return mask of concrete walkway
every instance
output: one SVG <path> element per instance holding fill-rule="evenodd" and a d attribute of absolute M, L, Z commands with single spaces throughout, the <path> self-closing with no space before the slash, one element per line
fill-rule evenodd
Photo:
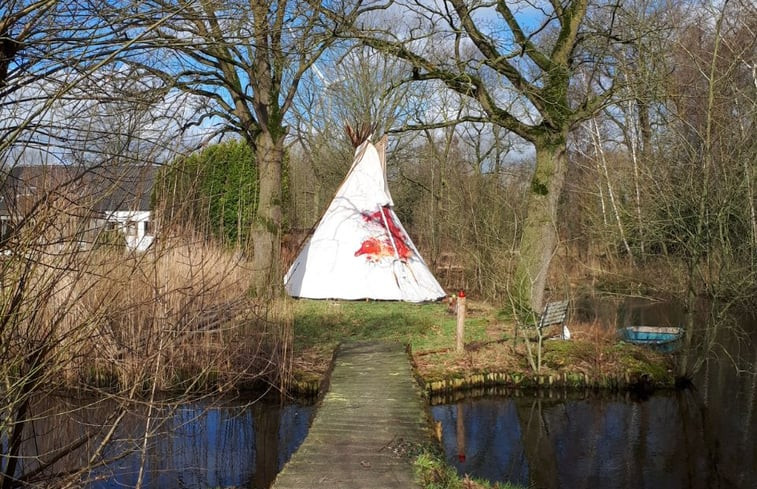
<path fill-rule="evenodd" d="M 328 391 L 319 407 L 307 437 L 301 446 L 277 477 L 273 489 L 306 489 L 320 487 L 334 489 L 369 489 L 415 488 L 415 484 L 411 463 L 418 449 L 432 440 L 427 419 L 425 404 L 413 375 L 407 353 L 401 345 L 382 343 L 352 343 L 341 346 L 337 354 Z"/>

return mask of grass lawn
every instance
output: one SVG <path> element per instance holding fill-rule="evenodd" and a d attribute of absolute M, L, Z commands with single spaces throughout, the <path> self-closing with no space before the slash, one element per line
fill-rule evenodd
<path fill-rule="evenodd" d="M 432 303 L 416 304 L 400 302 L 356 301 L 330 301 L 296 300 L 294 304 L 295 316 L 295 347 L 307 348 L 318 345 L 331 349 L 342 341 L 357 340 L 388 340 L 409 344 L 413 351 L 424 351 L 454 347 L 456 318 L 445 303 Z M 469 310 L 468 319 L 466 323 L 466 337 L 474 341 L 488 339 L 487 327 L 492 319 L 490 310 L 485 310 L 474 304 Z"/>
<path fill-rule="evenodd" d="M 419 376 L 426 383 L 451 379 L 469 378 L 479 374 L 504 373 L 533 378 L 534 372 L 529 357 L 535 360 L 536 348 L 533 341 L 531 356 L 526 348 L 522 335 L 524 331 L 533 338 L 534 329 L 521 326 L 517 344 L 513 341 L 516 322 L 491 305 L 469 300 L 465 326 L 466 351 L 460 355 L 454 351 L 455 341 L 456 317 L 446 303 L 413 304 L 398 302 L 292 300 L 294 327 L 295 378 L 301 381 L 317 381 L 325 376 L 338 343 L 345 341 L 384 340 L 400 342 L 409 346 Z M 575 379 L 595 385 L 612 385 L 616 380 L 627 381 L 643 378 L 655 385 L 673 385 L 670 358 L 647 349 L 619 341 L 615 333 L 595 324 L 581 324 L 568 321 L 573 335 L 570 341 L 548 340 L 543 343 L 540 375 Z"/>

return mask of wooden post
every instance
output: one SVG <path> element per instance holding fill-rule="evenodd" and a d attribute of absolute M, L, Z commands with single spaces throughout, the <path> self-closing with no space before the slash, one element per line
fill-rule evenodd
<path fill-rule="evenodd" d="M 464 326 L 466 311 L 466 298 L 465 293 L 462 289 L 458 294 L 457 303 L 457 316 L 456 339 L 456 353 L 464 353 Z"/>

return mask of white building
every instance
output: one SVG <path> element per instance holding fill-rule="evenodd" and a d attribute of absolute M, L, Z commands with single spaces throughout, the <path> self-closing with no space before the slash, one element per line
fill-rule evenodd
<path fill-rule="evenodd" d="M 154 241 L 153 213 L 151 207 L 151 196 L 156 170 L 155 166 L 111 166 L 71 167 L 63 165 L 25 165 L 14 167 L 0 175 L 0 248 L 7 250 L 13 247 L 14 230 L 21 226 L 44 220 L 50 224 L 44 227 L 45 232 L 38 238 L 46 244 L 62 248 L 76 242 L 79 248 L 88 249 L 96 243 L 104 231 L 117 231 L 116 235 L 128 251 L 146 251 Z"/>

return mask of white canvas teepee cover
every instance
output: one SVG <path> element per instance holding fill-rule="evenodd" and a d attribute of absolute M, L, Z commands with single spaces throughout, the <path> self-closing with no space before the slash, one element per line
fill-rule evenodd
<path fill-rule="evenodd" d="M 356 149 L 355 159 L 349 172 L 314 232 L 303 247 L 284 279 L 286 291 L 293 297 L 320 299 L 357 299 L 398 300 L 414 302 L 431 301 L 444 297 L 445 293 L 426 265 L 393 211 L 393 202 L 388 190 L 384 162 L 377 149 L 369 140 Z"/>

